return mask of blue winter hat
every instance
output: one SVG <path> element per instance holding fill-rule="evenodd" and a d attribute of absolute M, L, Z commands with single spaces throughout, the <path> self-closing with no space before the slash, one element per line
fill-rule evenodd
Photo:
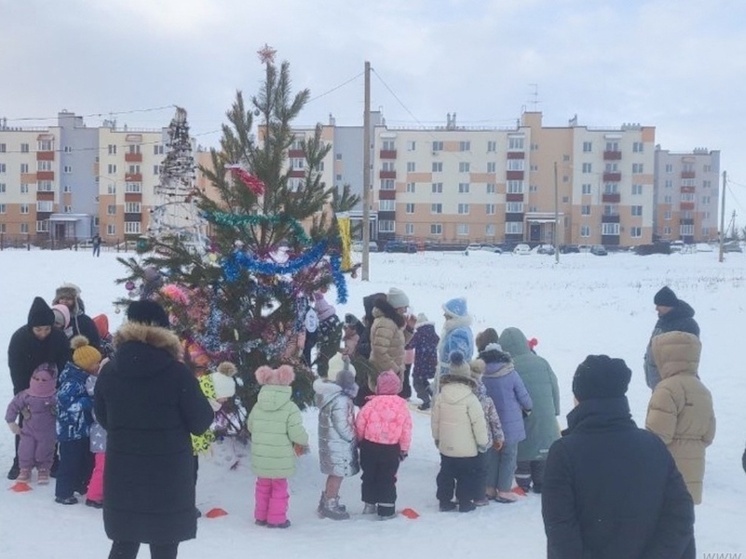
<path fill-rule="evenodd" d="M 445 312 L 447 314 L 454 317 L 463 317 L 468 315 L 467 307 L 467 303 L 465 298 L 455 298 L 450 300 L 443 305 L 443 309 Z"/>

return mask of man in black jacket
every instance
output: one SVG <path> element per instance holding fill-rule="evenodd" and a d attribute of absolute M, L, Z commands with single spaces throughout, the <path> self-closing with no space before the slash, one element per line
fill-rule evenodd
<path fill-rule="evenodd" d="M 28 315 L 27 324 L 21 327 L 12 335 L 8 349 L 8 365 L 15 395 L 28 388 L 33 371 L 41 364 L 50 363 L 56 365 L 58 373 L 62 371 L 70 354 L 70 347 L 66 336 L 59 330 L 52 328 L 55 320 L 53 311 L 41 297 L 35 297 Z M 19 473 L 19 469 L 17 453 L 20 437 L 16 436 L 16 454 L 11 468 L 7 476 L 11 480 L 16 479 Z"/>
<path fill-rule="evenodd" d="M 573 380 L 573 391 L 578 405 L 567 415 L 568 427 L 562 438 L 551 445 L 546 464 L 542 498 L 542 508 L 549 559 L 695 559 L 693 502 L 666 446 L 653 434 L 637 427 L 631 417 L 625 394 L 631 377 L 631 372 L 623 360 L 591 355 L 578 367 Z"/>
<path fill-rule="evenodd" d="M 652 339 L 659 334 L 674 331 L 680 331 L 689 333 L 699 337 L 700 329 L 693 317 L 695 312 L 689 304 L 682 300 L 678 299 L 674 292 L 667 286 L 663 286 L 654 297 L 654 304 L 659 318 L 651 335 L 644 358 L 644 366 L 647 383 L 651 390 L 654 390 L 661 377 L 653 358 L 651 349 Z"/>

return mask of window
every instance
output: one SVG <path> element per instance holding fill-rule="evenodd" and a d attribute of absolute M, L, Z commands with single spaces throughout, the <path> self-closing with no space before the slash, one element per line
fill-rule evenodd
<path fill-rule="evenodd" d="M 443 142 L 441 141 L 433 141 L 432 144 L 432 151 L 434 152 L 438 152 L 443 150 Z"/>
<path fill-rule="evenodd" d="M 29 214 L 29 204 L 25 203 L 24 204 L 20 204 L 19 210 L 20 208 L 20 214 L 26 215 L 24 214 Z"/>
<path fill-rule="evenodd" d="M 619 235 L 620 227 L 620 223 L 602 223 L 602 235 Z"/>
<path fill-rule="evenodd" d="M 0 194 L 5 194 L 6 192 L 6 184 L 4 183 L 0 183 Z"/>
<path fill-rule="evenodd" d="M 664 213 L 664 219 L 667 220 L 671 220 L 672 216 L 672 211 L 670 210 L 665 210 Z"/>
<path fill-rule="evenodd" d="M 638 226 L 633 226 L 635 227 L 630 227 L 630 236 L 633 238 L 640 238 L 642 235 L 642 228 Z"/>
<path fill-rule="evenodd" d="M 164 146 L 161 144 L 155 144 L 153 147 L 153 154 L 156 155 L 163 155 L 164 153 Z"/>
<path fill-rule="evenodd" d="M 696 185 L 695 179 L 682 179 L 681 182 L 681 186 L 695 187 Z"/>
<path fill-rule="evenodd" d="M 466 173 L 470 172 L 470 163 L 468 162 L 459 162 L 459 172 L 462 173 Z"/>
<path fill-rule="evenodd" d="M 617 141 L 607 141 L 606 144 L 605 150 L 611 152 L 615 152 L 619 151 L 619 142 Z"/>
<path fill-rule="evenodd" d="M 116 205 L 110 204 L 111 205 L 107 205 L 107 215 L 116 215 Z"/>
<path fill-rule="evenodd" d="M 590 195 L 592 192 L 592 185 L 589 183 L 586 183 L 582 184 L 582 194 L 585 195 Z"/>
<path fill-rule="evenodd" d="M 382 179 L 380 182 L 380 189 L 383 190 L 395 190 L 395 183 L 394 179 Z"/>
<path fill-rule="evenodd" d="M 496 171 L 496 162 L 488 162 L 487 165 L 487 172 L 490 173 L 495 173 Z"/>
<path fill-rule="evenodd" d="M 340 161 L 341 159 L 342 161 L 342 153 L 337 153 L 336 156 L 336 160 Z"/>
<path fill-rule="evenodd" d="M 65 205 L 64 208 L 64 213 L 72 213 L 72 206 L 70 205 Z"/>
<path fill-rule="evenodd" d="M 395 211 L 395 200 L 380 200 L 379 203 L 379 211 Z"/>
<path fill-rule="evenodd" d="M 470 191 L 470 183 L 459 183 L 458 192 L 461 194 L 469 193 Z"/>
<path fill-rule="evenodd" d="M 590 163 L 583 163 L 582 166 L 582 173 L 586 174 L 591 173 L 592 173 L 592 164 Z"/>
<path fill-rule="evenodd" d="M 72 173 L 72 166 L 68 165 L 64 165 L 66 166 L 63 166 L 63 173 L 68 174 Z"/>
<path fill-rule="evenodd" d="M 616 163 L 605 163 L 604 171 L 608 173 L 612 172 L 614 173 L 618 172 L 618 164 Z"/>
<path fill-rule="evenodd" d="M 486 193 L 489 194 L 495 194 L 496 192 L 496 184 L 492 183 L 487 183 L 486 186 Z"/>
<path fill-rule="evenodd" d="M 703 181 L 703 188 L 711 188 L 711 181 L 707 180 Z"/>
<path fill-rule="evenodd" d="M 54 149 L 54 141 L 52 140 L 40 140 L 38 143 L 38 150 L 41 151 L 53 151 Z"/>
<path fill-rule="evenodd" d="M 524 151 L 524 137 L 520 136 L 510 136 L 508 139 L 508 151 Z"/>
<path fill-rule="evenodd" d="M 107 236 L 112 236 L 116 235 L 116 226 L 112 224 L 108 224 L 107 227 Z"/>
<path fill-rule="evenodd" d="M 442 212 L 442 204 L 440 203 L 433 203 L 435 204 L 431 204 L 431 214 L 441 214 Z"/>
<path fill-rule="evenodd" d="M 140 182 L 127 182 L 125 185 L 125 193 L 141 193 L 142 191 L 142 186 Z"/>
<path fill-rule="evenodd" d="M 441 182 L 437 183 L 432 183 L 432 188 L 431 192 L 435 194 L 436 193 L 442 193 L 443 191 L 443 184 L 444 183 Z"/>
<path fill-rule="evenodd" d="M 708 164 L 703 166 L 703 172 L 708 173 L 712 172 L 712 165 L 711 165 Z"/>
<path fill-rule="evenodd" d="M 507 171 L 522 171 L 525 169 L 524 160 L 520 159 L 512 159 L 507 161 Z"/>
<path fill-rule="evenodd" d="M 672 188 L 673 186 L 673 181 L 669 179 L 667 179 L 666 181 L 665 179 L 664 187 L 667 188 Z"/>
<path fill-rule="evenodd" d="M 395 162 L 391 161 L 383 161 L 382 164 L 381 170 L 389 172 L 397 170 L 395 168 Z"/>
<path fill-rule="evenodd" d="M 592 152 L 592 142 L 588 141 L 584 141 L 586 142 L 583 142 L 583 152 L 588 153 Z"/>
<path fill-rule="evenodd" d="M 584 237 L 585 238 L 590 237 L 590 226 L 588 225 L 582 225 L 580 228 L 580 237 Z"/>
<path fill-rule="evenodd" d="M 72 192 L 72 188 L 71 186 L 66 184 L 66 185 L 63 186 L 63 192 L 66 193 L 70 193 Z"/>
<path fill-rule="evenodd" d="M 138 154 L 141 152 L 140 149 L 140 145 L 138 144 L 131 144 L 128 146 L 128 153 L 131 154 Z"/>
<path fill-rule="evenodd" d="M 442 233 L 442 225 L 440 224 L 431 224 L 430 227 L 430 234 L 433 235 L 441 235 Z"/>
<path fill-rule="evenodd" d="M 107 172 L 109 175 L 116 174 L 117 172 L 117 166 L 114 164 L 108 164 L 107 168 Z"/>
<path fill-rule="evenodd" d="M 140 222 L 125 222 L 125 234 L 140 234 L 141 230 L 141 226 Z"/>
<path fill-rule="evenodd" d="M 141 211 L 141 203 L 139 202 L 126 202 L 125 205 L 125 213 L 140 213 Z"/>
<path fill-rule="evenodd" d="M 4 143 L 0 143 L 0 153 L 6 153 L 6 144 Z"/>
<path fill-rule="evenodd" d="M 505 227 L 505 234 L 523 234 L 523 222 L 506 222 Z"/>
<path fill-rule="evenodd" d="M 23 194 L 27 194 L 29 191 L 29 185 L 25 183 L 21 183 L 20 188 L 20 193 Z"/>
<path fill-rule="evenodd" d="M 28 173 L 29 171 L 29 165 L 26 163 L 22 163 L 20 166 L 20 172 L 23 173 Z"/>
<path fill-rule="evenodd" d="M 666 236 L 670 236 L 672 232 L 672 230 L 670 226 L 667 226 L 663 228 L 663 234 Z"/>
<path fill-rule="evenodd" d="M 470 145 L 470 141 L 461 141 L 459 145 L 459 149 L 461 152 L 470 151 L 471 149 Z"/>
<path fill-rule="evenodd" d="M 5 214 L 6 212 L 6 205 L 4 204 L 0 204 L 0 214 Z"/>
<path fill-rule="evenodd" d="M 633 184 L 632 187 L 632 195 L 641 195 L 643 189 L 641 184 Z"/>
<path fill-rule="evenodd" d="M 407 162 L 407 172 L 415 172 L 416 168 L 415 162 Z"/>
<path fill-rule="evenodd" d="M 160 175 L 161 171 L 161 165 L 154 165 L 153 168 L 153 175 L 157 176 Z"/>
<path fill-rule="evenodd" d="M 51 171 L 52 169 L 52 162 L 50 161 L 37 161 L 37 170 L 40 171 Z"/>
<path fill-rule="evenodd" d="M 53 186 L 51 181 L 38 181 L 37 186 L 37 191 L 45 192 L 49 192 L 53 191 Z"/>
<path fill-rule="evenodd" d="M 414 214 L 415 212 L 415 204 L 413 203 L 407 203 L 405 206 L 405 213 L 410 214 Z"/>
<path fill-rule="evenodd" d="M 409 193 L 415 193 L 416 186 L 416 183 L 412 182 L 406 184 L 406 192 Z"/>
<path fill-rule="evenodd" d="M 695 201 L 695 194 L 693 193 L 681 193 L 680 198 L 681 202 L 691 202 Z"/>
<path fill-rule="evenodd" d="M 523 202 L 506 202 L 506 213 L 523 213 L 524 206 Z"/>
<path fill-rule="evenodd" d="M 487 224 L 485 227 L 485 236 L 490 237 L 494 237 L 496 229 L 494 224 Z"/>
<path fill-rule="evenodd" d="M 36 232 L 39 233 L 48 233 L 49 231 L 49 221 L 47 220 L 40 220 L 36 221 Z"/>
<path fill-rule="evenodd" d="M 709 196 L 703 196 L 702 199 L 702 203 L 703 205 L 707 205 L 710 204 L 711 200 L 711 197 Z"/>
<path fill-rule="evenodd" d="M 633 142 L 633 152 L 638 153 L 642 153 L 643 151 L 644 146 L 643 142 Z"/>
<path fill-rule="evenodd" d="M 467 224 L 458 224 L 457 227 L 457 235 L 462 236 L 468 236 L 469 234 L 469 225 Z"/>
<path fill-rule="evenodd" d="M 633 216 L 637 216 L 639 217 L 643 215 L 643 206 L 641 205 L 634 205 L 632 206 L 631 207 L 631 215 Z"/>
<path fill-rule="evenodd" d="M 610 204 L 608 205 L 604 205 L 603 211 L 603 215 L 608 216 L 617 216 L 619 215 L 618 211 L 618 207 L 615 205 Z"/>
<path fill-rule="evenodd" d="M 673 165 L 671 164 L 666 164 L 665 167 L 665 172 L 668 173 L 672 173 L 673 171 Z"/>
<path fill-rule="evenodd" d="M 582 205 L 581 208 L 581 215 L 583 215 L 587 216 L 591 215 L 591 205 Z"/>
<path fill-rule="evenodd" d="M 643 164 L 641 163 L 633 163 L 632 168 L 632 173 L 635 174 L 642 174 L 643 172 Z"/>
<path fill-rule="evenodd" d="M 494 204 L 486 204 L 485 207 L 485 211 L 486 215 L 495 215 L 496 213 L 496 205 Z"/>
<path fill-rule="evenodd" d="M 414 234 L 414 224 L 410 223 L 406 223 L 405 226 L 405 234 L 409 236 L 415 235 Z"/>
<path fill-rule="evenodd" d="M 29 153 L 29 144 L 27 143 L 22 143 L 21 146 L 21 153 Z"/>
<path fill-rule="evenodd" d="M 291 170 L 303 170 L 305 166 L 305 159 L 303 158 L 290 158 L 289 161 L 289 166 Z"/>
<path fill-rule="evenodd" d="M 618 183 L 605 183 L 604 186 L 604 194 L 614 194 L 618 193 Z"/>
<path fill-rule="evenodd" d="M 378 223 L 379 232 L 384 233 L 395 233 L 395 222 L 392 220 L 380 220 Z"/>
<path fill-rule="evenodd" d="M 53 202 L 51 201 L 37 201 L 36 208 L 37 212 L 52 212 L 53 210 Z"/>
<path fill-rule="evenodd" d="M 507 193 L 515 194 L 518 193 L 523 193 L 524 191 L 523 180 L 507 180 Z"/>
<path fill-rule="evenodd" d="M 497 144 L 497 142 L 495 141 L 488 141 L 487 144 L 487 152 L 496 152 Z"/>
<path fill-rule="evenodd" d="M 107 194 L 111 195 L 116 194 L 116 184 L 114 183 L 109 183 L 107 187 Z"/>
<path fill-rule="evenodd" d="M 337 182 L 341 182 L 342 180 L 342 174 L 337 174 L 335 175 L 335 179 Z"/>
<path fill-rule="evenodd" d="M 458 214 L 461 215 L 468 215 L 469 213 L 469 204 L 463 203 L 459 203 L 458 206 Z"/>
<path fill-rule="evenodd" d="M 432 162 L 432 172 L 442 172 L 443 168 L 443 163 L 441 162 Z"/>
<path fill-rule="evenodd" d="M 692 236 L 694 233 L 694 225 L 692 224 L 683 224 L 681 225 L 680 226 L 680 236 Z"/>
<path fill-rule="evenodd" d="M 117 151 L 117 145 L 113 144 L 109 144 L 108 147 L 108 155 L 116 155 Z"/>
<path fill-rule="evenodd" d="M 29 233 L 29 227 L 28 223 L 21 223 L 20 226 L 20 232 L 23 233 Z"/>
<path fill-rule="evenodd" d="M 414 141 L 407 141 L 407 151 L 416 151 L 416 142 Z"/>
<path fill-rule="evenodd" d="M 390 139 L 388 140 L 383 140 L 382 145 L 382 150 L 388 151 L 392 151 L 396 149 L 395 145 L 395 141 Z"/>

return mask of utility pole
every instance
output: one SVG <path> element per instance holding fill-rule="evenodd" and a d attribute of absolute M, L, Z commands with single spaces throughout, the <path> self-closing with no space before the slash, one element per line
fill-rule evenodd
<path fill-rule="evenodd" d="M 361 277 L 363 281 L 369 281 L 369 254 L 370 232 L 370 199 L 371 195 L 370 188 L 371 167 L 370 146 L 370 63 L 366 60 L 365 65 L 364 88 L 364 109 L 363 144 L 364 148 L 363 159 L 363 209 L 362 232 L 362 272 Z"/>
<path fill-rule="evenodd" d="M 555 205 L 554 228 L 554 240 L 555 262 L 559 264 L 559 247 L 558 243 L 559 235 L 558 231 L 559 229 L 559 204 L 558 181 L 558 170 L 557 163 L 555 160 L 554 165 L 554 201 Z"/>
<path fill-rule="evenodd" d="M 723 179 L 721 193 L 721 213 L 719 247 L 719 261 L 721 264 L 724 260 L 724 253 L 725 231 L 725 195 L 727 179 L 727 172 L 723 170 L 722 177 Z"/>

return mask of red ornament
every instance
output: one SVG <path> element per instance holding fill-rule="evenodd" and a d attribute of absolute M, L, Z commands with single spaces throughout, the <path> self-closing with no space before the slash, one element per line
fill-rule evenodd
<path fill-rule="evenodd" d="M 228 167 L 235 178 L 236 177 L 244 183 L 247 188 L 252 191 L 255 195 L 259 196 L 263 194 L 267 186 L 257 177 L 251 174 L 247 171 L 236 165 Z"/>

